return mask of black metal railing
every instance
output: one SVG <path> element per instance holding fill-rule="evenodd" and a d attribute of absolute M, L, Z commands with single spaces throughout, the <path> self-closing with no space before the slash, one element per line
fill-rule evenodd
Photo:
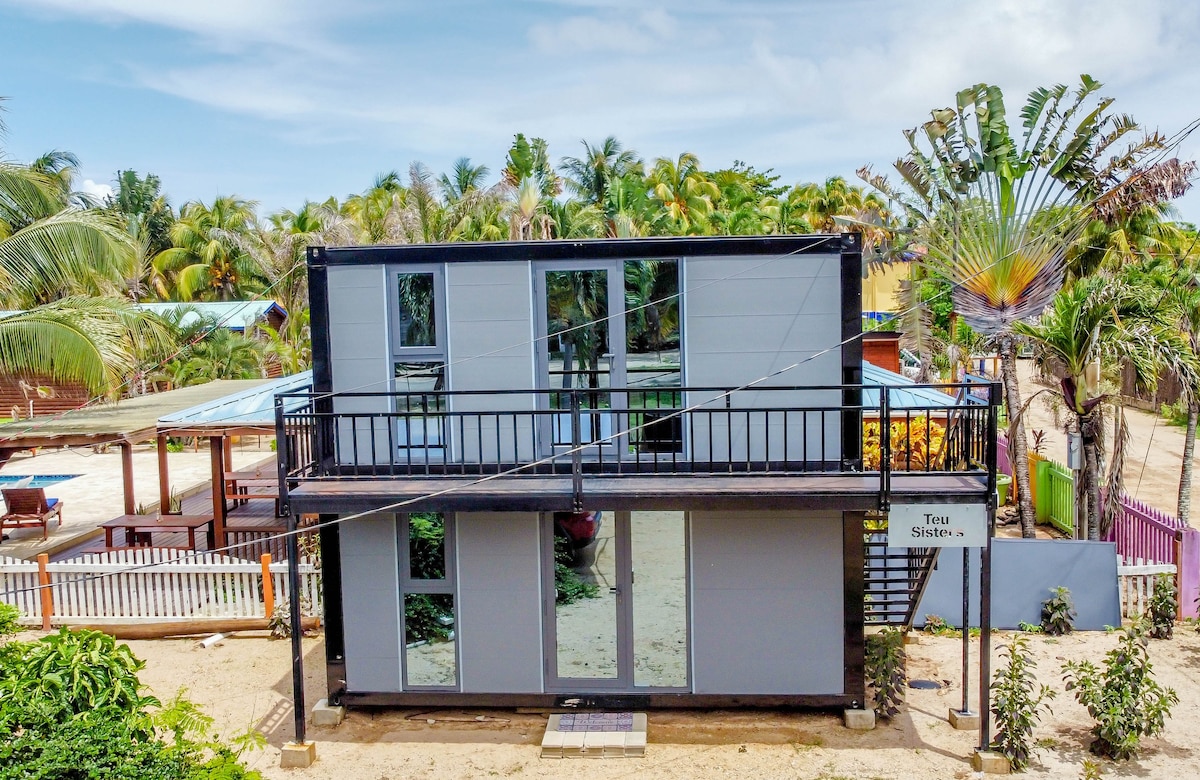
<path fill-rule="evenodd" d="M 632 474 L 655 473 L 706 474 L 831 474 L 866 471 L 879 473 L 881 508 L 886 508 L 892 473 L 986 472 L 995 465 L 995 417 L 1001 395 L 997 385 L 987 386 L 988 399 L 968 398 L 963 385 L 930 385 L 947 393 L 947 404 L 915 402 L 912 388 L 837 386 L 725 388 L 630 388 L 481 391 L 437 391 L 374 393 L 286 393 L 277 397 L 277 439 L 282 499 L 289 486 L 302 480 L 368 477 L 461 476 L 500 474 Z M 847 405 L 842 399 L 861 396 L 860 389 L 878 391 L 879 406 Z M 858 430 L 861 450 L 849 451 Z"/>

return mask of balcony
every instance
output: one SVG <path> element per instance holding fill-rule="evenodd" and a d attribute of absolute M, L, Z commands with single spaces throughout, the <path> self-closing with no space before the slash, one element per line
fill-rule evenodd
<path fill-rule="evenodd" d="M 281 441 L 281 496 L 305 502 L 308 496 L 336 494 L 358 507 L 368 503 L 351 497 L 371 494 L 380 499 L 444 490 L 451 484 L 489 485 L 493 494 L 523 492 L 531 502 L 566 492 L 567 510 L 582 507 L 584 486 L 618 490 L 614 480 L 625 480 L 622 491 L 642 491 L 643 501 L 673 490 L 706 493 L 728 489 L 759 494 L 779 489 L 874 496 L 869 508 L 886 508 L 896 489 L 929 493 L 985 490 L 990 469 L 994 474 L 998 385 L 922 385 L 946 393 L 946 404 L 922 403 L 911 387 L 861 386 L 631 388 L 375 393 L 290 393 L 277 397 L 277 441 Z M 888 420 L 889 435 L 881 435 L 881 420 Z M 863 405 L 862 398 L 879 399 L 877 404 Z"/>

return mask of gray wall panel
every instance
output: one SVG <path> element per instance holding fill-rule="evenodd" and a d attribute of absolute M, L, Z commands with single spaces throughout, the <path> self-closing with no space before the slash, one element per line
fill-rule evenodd
<path fill-rule="evenodd" d="M 537 513 L 461 513 L 456 515 L 459 629 L 462 691 L 471 693 L 490 692 L 534 693 L 543 691 L 543 678 L 540 573 L 540 523 Z"/>
<path fill-rule="evenodd" d="M 693 679 L 695 693 L 752 694 L 841 694 L 844 682 L 843 664 L 842 521 L 840 513 L 694 512 L 690 513 L 692 604 Z"/>
<path fill-rule="evenodd" d="M 684 318 L 686 383 L 691 386 L 733 387 L 753 381 L 797 363 L 801 366 L 767 380 L 765 385 L 839 385 L 841 381 L 840 348 L 821 353 L 840 342 L 840 256 L 835 255 L 765 260 L 758 257 L 686 258 L 688 290 Z M 748 452 L 745 419 L 696 416 L 690 430 L 692 453 L 704 459 L 711 443 L 713 455 L 756 460 L 782 458 L 786 432 L 789 458 L 797 459 L 804 443 L 811 453 L 819 453 L 824 440 L 826 459 L 840 460 L 839 419 L 832 415 L 823 422 L 771 419 L 770 430 L 771 449 L 767 452 L 765 430 L 752 432 Z M 765 393 L 735 393 L 730 402 L 732 407 L 836 406 L 841 404 L 840 395 L 831 393 Z M 700 394 L 689 394 L 688 403 L 702 401 Z M 732 426 L 733 451 L 729 453 L 728 436 Z"/>
<path fill-rule="evenodd" d="M 358 692 L 393 692 L 401 690 L 400 662 L 401 644 L 399 586 L 395 520 L 393 514 L 378 514 L 344 522 L 339 528 L 343 598 L 343 616 L 345 625 L 347 690 Z"/>
<path fill-rule="evenodd" d="M 387 299 L 383 266 L 333 267 L 328 268 L 329 291 L 331 363 L 334 391 L 387 392 L 391 390 L 391 376 Z M 356 450 L 346 430 L 339 432 L 339 461 L 346 463 L 372 463 L 373 457 L 370 446 L 370 428 L 375 427 L 376 457 L 387 459 L 387 446 L 379 441 L 386 440 L 387 432 L 384 422 L 371 423 L 364 419 L 356 422 L 360 438 Z M 387 411 L 389 407 L 386 397 L 372 398 L 340 398 L 334 400 L 334 411 L 338 413 Z"/>
<path fill-rule="evenodd" d="M 450 369 L 452 390 L 491 389 L 527 389 L 532 386 L 533 372 L 532 321 L 532 295 L 529 263 L 463 263 L 447 265 L 446 278 L 448 306 L 449 346 L 453 364 Z M 532 399 L 515 395 L 512 400 L 517 406 L 511 406 L 502 398 L 491 398 L 493 409 L 497 400 L 505 404 L 502 408 L 532 408 Z M 503 350 L 501 354 L 491 355 L 495 350 Z"/>
<path fill-rule="evenodd" d="M 1077 610 L 1074 626 L 1080 630 L 1102 630 L 1107 626 L 1119 626 L 1121 622 L 1115 543 L 1066 540 L 995 539 L 993 545 L 992 624 L 994 628 L 1017 629 L 1020 622 L 1040 624 L 1041 604 L 1051 596 L 1050 588 L 1064 586 L 1070 590 Z M 940 554 L 938 564 L 916 613 L 915 624 L 923 627 L 926 615 L 937 615 L 956 627 L 961 626 L 962 598 L 962 573 L 961 554 L 958 549 L 946 549 Z M 979 552 L 977 548 L 971 554 L 971 622 L 979 626 Z"/>

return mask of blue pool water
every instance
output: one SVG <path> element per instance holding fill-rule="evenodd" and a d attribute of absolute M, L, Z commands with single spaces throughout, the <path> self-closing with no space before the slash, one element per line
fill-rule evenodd
<path fill-rule="evenodd" d="M 81 475 L 75 474 L 56 474 L 54 475 L 35 475 L 28 487 L 47 487 L 76 477 Z M 28 475 L 0 475 L 0 487 L 11 487 L 22 480 L 26 479 Z"/>

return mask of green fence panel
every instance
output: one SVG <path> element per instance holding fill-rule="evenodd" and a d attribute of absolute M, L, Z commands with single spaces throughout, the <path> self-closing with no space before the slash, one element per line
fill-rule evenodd
<path fill-rule="evenodd" d="M 1075 508 L 1073 473 L 1063 465 L 1053 461 L 1045 461 L 1046 487 L 1046 522 L 1064 533 L 1074 536 L 1075 527 Z M 1039 492 L 1039 501 L 1043 498 Z"/>

